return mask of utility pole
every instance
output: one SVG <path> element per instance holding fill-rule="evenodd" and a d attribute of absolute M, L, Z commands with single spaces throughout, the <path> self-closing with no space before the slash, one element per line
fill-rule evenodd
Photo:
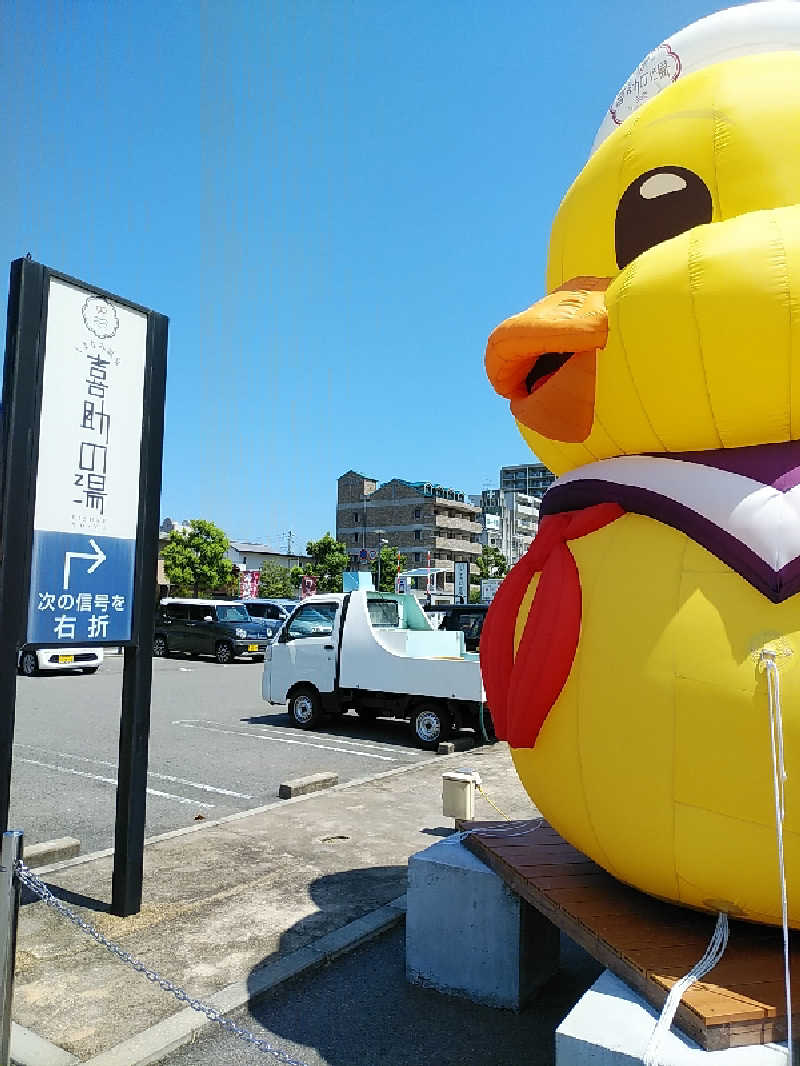
<path fill-rule="evenodd" d="M 290 565 L 291 563 L 292 545 L 294 537 L 294 534 L 292 530 L 288 530 L 285 535 L 287 539 L 287 558 Z M 297 564 L 299 566 L 299 558 Z"/>
<path fill-rule="evenodd" d="M 383 543 L 389 543 L 381 539 L 381 534 L 385 533 L 385 530 L 381 529 L 376 529 L 375 531 L 377 539 L 377 591 L 380 592 L 381 568 L 381 548 Z"/>

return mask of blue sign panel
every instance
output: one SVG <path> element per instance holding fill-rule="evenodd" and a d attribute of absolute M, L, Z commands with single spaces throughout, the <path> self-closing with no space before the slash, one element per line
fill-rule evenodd
<path fill-rule="evenodd" d="M 123 642 L 131 639 L 131 626 L 135 541 L 89 534 L 35 531 L 34 535 L 28 620 L 28 640 L 32 643 L 88 644 L 102 642 Z"/>

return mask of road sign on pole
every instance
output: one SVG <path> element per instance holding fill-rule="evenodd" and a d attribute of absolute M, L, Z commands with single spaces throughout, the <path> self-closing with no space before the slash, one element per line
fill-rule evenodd
<path fill-rule="evenodd" d="M 125 647 L 120 734 L 112 911 L 117 914 L 134 914 L 140 907 L 151 677 L 166 367 L 167 318 L 27 259 L 12 263 L 3 387 L 0 571 L 0 822 L 7 827 L 13 733 L 17 652 L 23 644 L 62 646 L 95 644 Z"/>
<path fill-rule="evenodd" d="M 469 562 L 462 561 L 454 563 L 454 604 L 469 604 Z"/>

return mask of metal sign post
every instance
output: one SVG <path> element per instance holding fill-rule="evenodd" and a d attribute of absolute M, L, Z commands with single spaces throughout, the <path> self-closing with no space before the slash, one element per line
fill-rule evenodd
<path fill-rule="evenodd" d="M 454 563 L 454 604 L 469 604 L 469 569 L 470 565 L 468 561 L 462 561 Z"/>
<path fill-rule="evenodd" d="M 15 864 L 22 856 L 23 835 L 20 830 L 3 832 L 0 854 L 0 1065 L 5 1066 L 11 1061 L 9 1056 L 17 928 L 20 897 L 20 881 L 15 875 Z"/>
<path fill-rule="evenodd" d="M 9 802 L 17 653 L 22 644 L 68 649 L 77 645 L 125 646 L 112 910 L 118 914 L 132 914 L 140 907 L 151 668 L 166 367 L 167 318 L 26 259 L 12 263 L 3 394 L 3 451 L 0 592 L 0 748 L 2 783 L 0 815 L 6 828 Z"/>

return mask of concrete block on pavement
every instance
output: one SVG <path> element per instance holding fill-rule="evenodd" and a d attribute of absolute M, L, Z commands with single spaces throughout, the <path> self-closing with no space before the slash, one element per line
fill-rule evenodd
<path fill-rule="evenodd" d="M 26 864 L 31 868 L 36 868 L 76 857 L 80 851 L 80 840 L 72 837 L 64 837 L 45 842 L 24 846 L 23 857 Z"/>
<path fill-rule="evenodd" d="M 406 924 L 406 980 L 487 1005 L 520 1010 L 557 969 L 559 954 L 559 931 L 551 922 L 511 891 L 495 873 L 462 845 L 460 835 L 444 839 L 409 859 Z"/>
<path fill-rule="evenodd" d="M 590 989 L 584 994 L 555 1032 L 555 1066 L 634 1066 L 641 1061 L 660 1013 L 627 985 L 606 969 Z M 706 1051 L 674 1027 L 662 1041 L 659 1059 L 662 1066 L 745 1066 L 782 1066 L 786 1061 L 786 1043 L 742 1047 L 719 1051 Z"/>
<path fill-rule="evenodd" d="M 323 772 L 291 780 L 280 784 L 278 792 L 279 798 L 287 799 L 326 789 L 337 785 L 339 780 L 337 773 Z"/>

